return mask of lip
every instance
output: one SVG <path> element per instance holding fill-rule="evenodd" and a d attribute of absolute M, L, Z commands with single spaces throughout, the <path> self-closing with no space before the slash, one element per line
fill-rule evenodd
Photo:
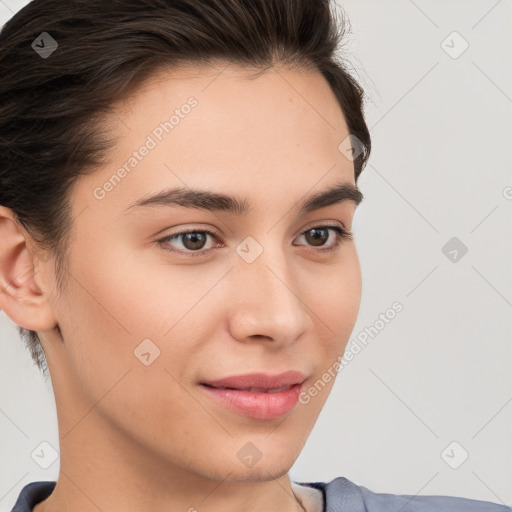
<path fill-rule="evenodd" d="M 201 383 L 201 387 L 209 397 L 213 398 L 216 402 L 228 407 L 241 414 L 260 420 L 269 420 L 278 418 L 289 412 L 297 403 L 306 376 L 300 372 L 290 371 L 275 375 L 257 373 L 228 377 L 221 379 Z M 269 392 L 269 390 L 277 389 L 285 386 L 283 390 L 275 392 Z M 249 388 L 257 388 L 250 392 Z"/>
<path fill-rule="evenodd" d="M 206 381 L 201 383 L 217 388 L 222 387 L 231 388 L 241 390 L 250 388 L 271 389 L 275 389 L 284 386 L 292 386 L 296 384 L 301 384 L 307 378 L 303 373 L 296 371 L 287 371 L 280 374 L 256 373 L 226 377 L 212 381 Z"/>

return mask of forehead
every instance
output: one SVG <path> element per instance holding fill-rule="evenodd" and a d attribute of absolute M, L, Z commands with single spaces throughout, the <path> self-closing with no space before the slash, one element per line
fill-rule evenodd
<path fill-rule="evenodd" d="M 188 137 L 193 130 L 194 135 L 187 147 L 195 150 L 193 142 L 208 142 L 224 149 L 228 146 L 235 152 L 238 147 L 247 152 L 252 146 L 272 143 L 272 149 L 286 151 L 290 144 L 312 146 L 323 142 L 327 145 L 343 140 L 348 131 L 343 114 L 336 98 L 325 78 L 318 71 L 291 70 L 277 67 L 258 72 L 257 78 L 249 78 L 255 75 L 255 70 L 242 68 L 229 64 L 220 64 L 216 66 L 182 66 L 174 70 L 162 69 L 146 80 L 136 92 L 115 104 L 115 116 L 120 122 L 119 130 L 120 142 L 119 149 L 126 151 L 138 143 L 142 134 L 150 134 L 162 123 L 169 121 L 173 124 L 171 137 L 164 137 L 169 146 L 182 135 Z M 191 110 L 187 105 L 192 97 L 197 104 Z"/>
<path fill-rule="evenodd" d="M 145 193 L 167 186 L 196 187 L 232 193 L 276 195 L 276 199 L 283 201 L 282 191 L 292 192 L 296 198 L 313 187 L 325 188 L 328 184 L 342 181 L 354 183 L 353 164 L 339 151 L 338 146 L 349 134 L 338 100 L 320 72 L 270 68 L 253 79 L 254 71 L 224 64 L 216 67 L 184 67 L 174 70 L 162 70 L 147 80 L 130 96 L 114 104 L 115 135 L 118 139 L 107 166 L 96 174 L 88 184 L 90 196 L 94 186 L 104 183 L 123 166 L 129 170 L 108 194 L 108 203 L 124 207 Z"/>

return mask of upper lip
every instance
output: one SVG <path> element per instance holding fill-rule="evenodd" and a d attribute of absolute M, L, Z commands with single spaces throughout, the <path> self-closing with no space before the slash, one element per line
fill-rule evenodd
<path fill-rule="evenodd" d="M 223 387 L 237 389 L 246 389 L 250 388 L 267 389 L 274 389 L 285 386 L 292 386 L 296 384 L 300 384 L 305 381 L 306 377 L 303 373 L 296 371 L 288 371 L 280 374 L 256 373 L 235 376 L 231 376 L 216 380 L 201 382 L 204 384 L 215 387 Z"/>

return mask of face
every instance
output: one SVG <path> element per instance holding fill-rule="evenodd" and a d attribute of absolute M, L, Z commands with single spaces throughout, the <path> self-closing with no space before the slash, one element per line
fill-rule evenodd
<path fill-rule="evenodd" d="M 69 256 L 69 281 L 61 296 L 53 295 L 52 307 L 64 341 L 58 343 L 49 330 L 42 333 L 57 401 L 61 434 L 71 430 L 62 443 L 95 430 L 115 432 L 128 445 L 163 463 L 202 477 L 254 482 L 285 474 L 297 458 L 333 385 L 336 366 L 350 336 L 358 312 L 361 289 L 360 269 L 354 241 L 342 233 L 351 231 L 356 202 L 343 192 L 355 186 L 353 163 L 337 149 L 349 133 L 336 98 L 321 74 L 275 68 L 250 81 L 238 67 L 202 69 L 188 68 L 154 77 L 128 101 L 116 103 L 115 133 L 119 138 L 108 165 L 77 182 L 71 194 L 74 223 Z M 300 372 L 291 379 L 298 385 L 279 393 L 214 391 L 203 384 L 228 377 L 258 373 L 274 376 L 290 371 Z M 325 201 L 311 209 L 301 208 L 308 198 L 344 184 L 336 202 Z M 214 201 L 208 196 L 194 196 L 193 190 L 237 198 L 234 209 L 228 199 Z M 245 387 L 276 388 L 279 381 L 245 381 Z M 151 196 L 180 187 L 188 196 L 169 195 L 150 200 Z"/>

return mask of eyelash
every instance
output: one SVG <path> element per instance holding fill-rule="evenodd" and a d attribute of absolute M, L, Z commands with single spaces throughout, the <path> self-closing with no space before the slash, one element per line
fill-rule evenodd
<path fill-rule="evenodd" d="M 168 241 L 178 239 L 182 236 L 189 233 L 202 233 L 217 238 L 217 235 L 211 231 L 204 229 L 196 229 L 192 228 L 165 237 L 161 239 L 157 240 L 164 250 L 183 255 L 187 257 L 196 257 L 205 255 L 213 249 L 207 249 L 195 251 L 183 251 L 169 248 Z M 343 240 L 352 240 L 352 233 L 339 226 L 333 225 L 321 225 L 317 226 L 313 226 L 300 234 L 303 235 L 315 229 L 329 229 L 334 231 L 336 235 L 335 244 L 329 247 L 321 247 L 316 249 L 312 246 L 314 251 L 324 253 L 335 250 L 340 246 Z"/>

